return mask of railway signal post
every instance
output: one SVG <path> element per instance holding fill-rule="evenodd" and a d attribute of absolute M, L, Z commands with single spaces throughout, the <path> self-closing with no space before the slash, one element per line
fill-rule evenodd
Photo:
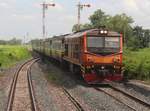
<path fill-rule="evenodd" d="M 80 11 L 85 7 L 91 7 L 91 5 L 89 4 L 82 4 L 79 2 L 77 6 L 78 8 L 78 32 L 80 29 L 80 15 L 81 15 Z"/>
<path fill-rule="evenodd" d="M 45 17 L 45 13 L 49 6 L 54 7 L 56 5 L 54 3 L 50 3 L 42 2 L 44 3 L 40 5 L 42 5 L 42 7 L 43 13 L 42 11 L 43 15 L 42 14 L 43 21 L 42 19 L 43 27 L 43 38 L 45 38 L 46 30 Z"/>

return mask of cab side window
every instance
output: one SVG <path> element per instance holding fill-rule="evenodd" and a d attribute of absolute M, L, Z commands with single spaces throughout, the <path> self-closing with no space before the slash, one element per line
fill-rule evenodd
<path fill-rule="evenodd" d="M 68 44 L 65 44 L 65 56 L 68 56 Z"/>
<path fill-rule="evenodd" d="M 75 44 L 74 49 L 74 58 L 78 59 L 79 57 L 79 45 L 77 44 Z"/>

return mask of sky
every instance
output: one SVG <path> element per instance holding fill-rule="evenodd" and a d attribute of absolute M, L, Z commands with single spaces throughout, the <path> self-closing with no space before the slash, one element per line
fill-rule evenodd
<path fill-rule="evenodd" d="M 14 37 L 21 39 L 25 37 L 26 41 L 37 38 L 41 38 L 42 36 L 42 8 L 40 4 L 44 1 L 44 0 L 0 0 L 0 39 L 7 40 L 11 39 Z M 98 9 L 102 9 L 105 13 L 114 16 L 112 15 L 118 14 L 125 13 L 129 16 L 130 16 L 135 20 L 134 25 L 139 25 L 150 29 L 150 10 L 149 12 L 150 4 L 150 0 L 80 0 L 80 2 L 83 3 L 87 4 L 87 3 L 91 4 L 91 8 L 84 8 L 81 13 L 81 23 L 84 23 L 89 22 L 88 18 L 92 13 Z M 49 7 L 49 8 L 46 12 L 46 31 L 48 36 L 58 35 L 61 34 L 70 33 L 72 29 L 72 26 L 77 23 L 77 4 L 79 0 L 45 0 L 48 3 L 54 3 L 57 5 L 54 7 Z"/>

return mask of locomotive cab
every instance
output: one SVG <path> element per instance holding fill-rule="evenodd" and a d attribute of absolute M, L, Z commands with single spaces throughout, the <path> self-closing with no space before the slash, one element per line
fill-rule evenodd
<path fill-rule="evenodd" d="M 83 75 L 85 79 L 88 83 L 95 81 L 106 81 L 104 80 L 118 81 L 122 80 L 122 73 L 121 75 L 122 67 L 122 35 L 116 32 L 109 31 L 104 29 L 96 29 L 86 33 L 84 37 L 84 51 L 83 58 L 84 70 Z"/>

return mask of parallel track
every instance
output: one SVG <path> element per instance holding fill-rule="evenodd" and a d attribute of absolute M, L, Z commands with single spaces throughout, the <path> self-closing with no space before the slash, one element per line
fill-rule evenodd
<path fill-rule="evenodd" d="M 14 94 L 18 93 L 16 92 L 17 88 L 17 83 L 19 80 L 19 78 L 21 82 L 22 81 L 21 78 L 20 74 L 22 73 L 26 75 L 23 75 L 28 78 L 24 78 L 22 79 L 27 79 L 27 83 L 25 85 L 27 84 L 27 87 L 29 92 L 26 92 L 30 94 L 27 96 L 31 96 L 27 98 L 30 98 L 30 103 L 31 109 L 29 110 L 34 111 L 39 111 L 36 104 L 35 96 L 33 88 L 32 81 L 30 76 L 31 70 L 31 66 L 40 59 L 37 58 L 35 59 L 33 59 L 29 60 L 20 66 L 19 68 L 15 73 L 11 86 L 9 93 L 9 95 L 7 105 L 6 111 L 12 111 L 14 106 L 14 102 L 16 101 L 15 98 L 15 96 L 18 96 Z M 18 89 L 19 91 L 19 88 Z"/>
<path fill-rule="evenodd" d="M 139 103 L 145 106 L 146 107 L 150 108 L 150 104 L 144 101 L 139 98 L 132 95 L 120 89 L 113 86 L 111 86 L 111 88 L 125 95 Z"/>
<path fill-rule="evenodd" d="M 68 92 L 66 88 L 62 87 L 64 88 L 62 88 L 64 92 L 67 96 L 68 98 L 74 105 L 77 109 L 79 111 L 84 111 L 83 107 L 82 107 L 78 101 Z"/>
<path fill-rule="evenodd" d="M 139 98 L 132 95 L 127 92 L 126 92 L 115 86 L 116 83 L 110 82 L 109 87 L 110 85 L 109 89 L 110 88 L 118 93 L 120 93 L 126 97 L 129 98 L 137 103 L 141 104 L 142 105 L 148 109 L 150 110 L 150 104 L 144 101 Z M 95 90 L 103 92 L 106 94 L 110 96 L 115 99 L 121 103 L 122 103 L 131 109 L 135 111 L 137 111 L 137 109 L 130 105 L 129 105 L 126 103 L 122 101 L 115 96 L 112 96 L 114 95 L 109 92 L 105 91 L 106 90 L 102 88 L 98 88 L 96 87 L 93 89 L 97 89 Z"/>
<path fill-rule="evenodd" d="M 133 110 L 136 111 L 136 109 L 129 105 L 123 102 L 119 99 L 112 95 L 106 91 L 100 88 L 94 88 L 98 91 L 99 91 L 103 92 L 116 100 L 120 103 L 124 104 L 124 105 Z"/>

